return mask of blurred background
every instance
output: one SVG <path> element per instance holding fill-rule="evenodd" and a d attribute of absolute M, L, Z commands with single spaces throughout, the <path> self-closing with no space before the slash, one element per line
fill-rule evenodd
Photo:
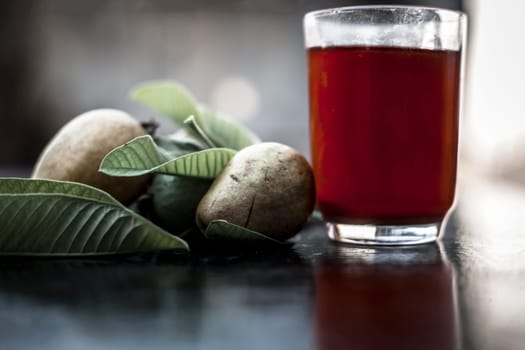
<path fill-rule="evenodd" d="M 198 99 L 243 121 L 265 140 L 281 141 L 309 155 L 306 70 L 302 31 L 302 15 L 311 10 L 338 6 L 393 3 L 391 1 L 281 0 L 98 0 L 82 1 L 60 0 L 3 0 L 0 14 L 0 176 L 28 175 L 42 148 L 58 129 L 71 118 L 90 109 L 108 107 L 124 109 L 140 120 L 149 120 L 156 115 L 128 100 L 128 92 L 135 84 L 152 79 L 175 79 L 186 85 Z M 473 253 L 464 258 L 479 265 L 469 271 L 464 298 L 473 299 L 474 310 L 460 310 L 477 327 L 498 330 L 500 335 L 520 337 L 522 330 L 516 322 L 525 306 L 523 295 L 525 280 L 519 279 L 512 285 L 501 284 L 501 266 L 508 266 L 524 244 L 525 206 L 525 49 L 522 43 L 524 2 L 512 0 L 487 1 L 479 0 L 439 0 L 401 1 L 397 4 L 424 5 L 464 10 L 469 16 L 469 34 L 464 113 L 462 121 L 459 199 L 457 222 L 460 240 Z M 472 348 L 500 348 L 490 333 L 481 334 Z M 163 122 L 161 133 L 173 132 L 173 126 Z M 514 275 L 524 269 L 515 265 Z M 514 344 L 517 350 L 523 344 Z"/>
<path fill-rule="evenodd" d="M 280 141 L 291 145 L 305 154 L 309 154 L 306 72 L 306 59 L 303 46 L 302 17 L 307 11 L 344 5 L 392 3 L 388 1 L 295 0 L 291 1 L 269 0 L 192 0 L 99 0 L 81 1 L 59 0 L 3 0 L 0 15 L 0 37 L 2 44 L 0 51 L 0 167 L 3 175 L 28 173 L 45 144 L 62 125 L 75 116 L 90 109 L 109 107 L 123 109 L 143 121 L 157 116 L 127 99 L 128 93 L 135 84 L 152 79 L 176 79 L 188 87 L 198 99 L 243 121 L 265 140 Z M 464 7 L 460 0 L 396 1 L 401 4 L 414 4 L 459 9 Z M 169 132 L 174 128 L 165 122 L 160 132 Z"/>

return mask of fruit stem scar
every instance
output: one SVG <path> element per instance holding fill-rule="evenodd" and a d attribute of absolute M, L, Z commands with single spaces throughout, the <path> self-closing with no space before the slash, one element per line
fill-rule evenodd
<path fill-rule="evenodd" d="M 159 126 L 159 124 L 154 120 L 152 119 L 148 121 L 144 121 L 140 123 L 142 127 L 146 132 L 148 134 L 152 136 L 154 135 Z"/>

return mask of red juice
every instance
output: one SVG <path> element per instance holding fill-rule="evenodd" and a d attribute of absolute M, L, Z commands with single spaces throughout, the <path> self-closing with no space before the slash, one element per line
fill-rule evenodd
<path fill-rule="evenodd" d="M 327 221 L 336 223 L 403 224 L 429 223 L 440 221 L 453 204 L 456 177 L 460 80 L 460 52 L 391 47 L 329 47 L 325 48 L 309 48 L 308 53 L 310 109 L 310 125 L 313 167 L 316 178 L 317 204 Z"/>

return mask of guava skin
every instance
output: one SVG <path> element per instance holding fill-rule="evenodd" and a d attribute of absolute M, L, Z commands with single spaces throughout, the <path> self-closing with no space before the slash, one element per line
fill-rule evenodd
<path fill-rule="evenodd" d="M 196 222 L 203 231 L 212 220 L 225 220 L 235 224 L 280 240 L 288 239 L 299 231 L 307 221 L 313 210 L 315 202 L 315 189 L 313 171 L 305 158 L 291 147 L 277 143 L 266 142 L 253 145 L 243 149 L 234 156 L 213 183 L 210 189 L 202 199 L 197 208 Z"/>
<path fill-rule="evenodd" d="M 46 179 L 77 182 L 93 186 L 107 192 L 122 203 L 129 203 L 143 191 L 150 179 L 149 175 L 137 177 L 112 177 L 99 172 L 99 168 L 101 161 L 105 155 L 115 148 L 133 139 L 146 133 L 141 124 L 128 114 L 122 111 L 111 109 L 98 109 L 87 112 L 76 117 L 62 127 L 43 150 L 33 170 L 32 178 Z"/>

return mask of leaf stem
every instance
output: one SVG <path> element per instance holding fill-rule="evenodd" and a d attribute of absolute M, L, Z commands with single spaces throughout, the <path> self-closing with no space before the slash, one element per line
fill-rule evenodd
<path fill-rule="evenodd" d="M 197 121 L 194 115 L 192 115 L 185 119 L 184 124 L 188 125 L 193 131 L 197 132 L 197 133 L 209 147 L 214 148 L 219 147 L 219 145 L 215 144 L 208 136 L 200 126 Z"/>

